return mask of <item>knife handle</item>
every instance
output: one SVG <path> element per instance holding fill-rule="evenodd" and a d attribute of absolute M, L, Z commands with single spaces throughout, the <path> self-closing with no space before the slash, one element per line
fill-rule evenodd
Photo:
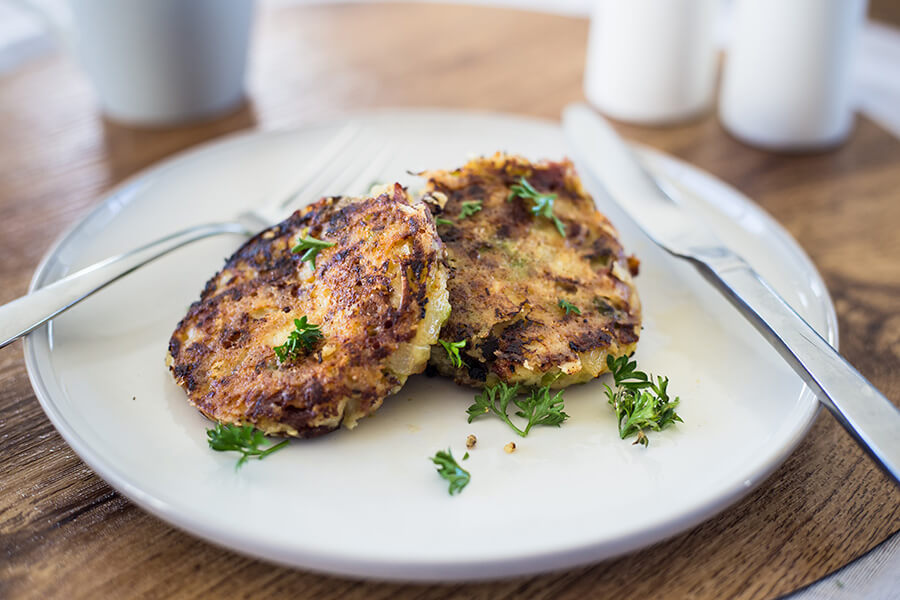
<path fill-rule="evenodd" d="M 801 377 L 841 424 L 900 486 L 900 411 L 852 366 L 775 292 L 769 284 L 739 256 L 721 248 L 694 251 L 690 259 L 706 279 L 716 286 L 769 342 Z"/>

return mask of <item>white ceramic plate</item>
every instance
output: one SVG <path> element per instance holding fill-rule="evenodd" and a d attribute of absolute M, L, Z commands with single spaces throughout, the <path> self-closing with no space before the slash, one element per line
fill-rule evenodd
<path fill-rule="evenodd" d="M 74 450 L 105 480 L 143 508 L 174 525 L 227 548 L 280 563 L 346 575 L 409 580 L 473 579 L 531 573 L 579 565 L 637 549 L 698 524 L 747 493 L 784 460 L 808 429 L 818 406 L 812 394 L 749 325 L 691 269 L 660 252 L 585 178 L 599 205 L 619 228 L 627 249 L 643 260 L 638 283 L 646 318 L 636 358 L 643 369 L 670 376 L 684 423 L 652 435 L 648 449 L 620 439 L 599 381 L 569 389 L 564 397 L 570 418 L 561 428 L 535 428 L 527 439 L 518 438 L 500 420 L 486 418 L 467 425 L 465 411 L 474 393 L 443 379 L 418 376 L 354 431 L 341 431 L 316 440 L 292 442 L 287 449 L 234 472 L 235 455 L 208 450 L 204 431 L 211 424 L 191 408 L 163 365 L 168 336 L 206 281 L 243 239 L 222 237 L 197 243 L 146 267 L 57 318 L 26 340 L 26 360 L 32 383 L 46 413 Z M 232 137 L 176 157 L 121 186 L 53 248 L 36 272 L 32 287 L 39 287 L 85 265 L 183 227 L 226 216 L 260 201 L 281 186 L 343 123 L 332 123 L 289 132 L 256 132 Z M 829 340 L 835 341 L 836 321 L 826 289 L 807 257 L 774 221 L 734 190 L 706 174 L 659 153 L 642 152 L 654 170 L 684 188 L 694 209 L 740 252 Z M 461 165 L 468 156 L 502 149 L 535 158 L 560 158 L 567 153 L 557 124 L 509 116 L 438 111 L 402 111 L 360 116 L 363 123 L 397 143 L 396 156 L 382 178 L 417 185 L 407 170 Z M 452 498 L 427 457 L 449 446 L 460 459 L 467 434 L 477 434 L 478 445 L 464 465 L 472 474 L 471 484 Z M 502 451 L 509 440 L 519 444 L 514 455 Z"/>

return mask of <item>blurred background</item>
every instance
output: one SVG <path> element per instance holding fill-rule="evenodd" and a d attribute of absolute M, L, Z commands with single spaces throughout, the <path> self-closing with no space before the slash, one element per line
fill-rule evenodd
<path fill-rule="evenodd" d="M 840 73 L 842 60 L 852 61 L 846 81 L 829 81 L 822 84 L 847 88 L 852 106 L 900 137 L 900 7 L 900 3 L 890 0 L 830 2 L 818 0 L 783 3 L 764 1 L 754 3 L 731 0 L 672 2 L 669 18 L 656 24 L 640 7 L 659 13 L 659 2 L 645 1 L 628 3 L 628 9 L 616 9 L 616 3 L 597 0 L 472 0 L 455 4 L 509 7 L 575 17 L 594 16 L 585 81 L 587 99 L 610 116 L 629 121 L 654 125 L 679 119 L 651 118 L 665 107 L 638 114 L 626 114 L 614 107 L 633 105 L 636 98 L 647 98 L 648 88 L 618 91 L 619 98 L 605 98 L 603 90 L 593 92 L 589 87 L 592 68 L 596 79 L 610 82 L 617 75 L 602 67 L 604 55 L 626 65 L 633 78 L 660 81 L 656 68 L 684 77 L 696 77 L 697 49 L 691 57 L 690 65 L 661 61 L 659 57 L 688 45 L 709 34 L 716 50 L 726 50 L 735 44 L 735 64 L 739 54 L 748 75 L 729 77 L 727 59 L 724 82 L 735 89 L 734 95 L 742 94 L 741 85 L 757 87 L 759 51 L 760 39 L 745 39 L 754 35 L 752 8 L 766 19 L 766 29 L 778 26 L 779 21 L 791 37 L 772 41 L 770 32 L 757 31 L 772 52 L 788 50 L 776 48 L 779 42 L 801 54 L 805 43 L 816 59 L 783 67 L 787 70 L 803 70 L 807 76 L 819 69 Z M 83 7 L 97 2 L 57 0 L 0 0 L 0 77 L 9 76 L 59 49 L 80 55 L 82 64 L 86 53 L 65 29 L 70 28 L 72 6 L 86 13 Z M 334 0 L 257 0 L 254 20 L 247 80 L 251 99 L 254 89 L 264 88 L 269 77 L 316 77 L 322 75 L 320 55 L 309 63 L 303 39 L 290 49 L 298 54 L 294 69 L 287 73 L 279 63 L 280 73 L 269 73 L 256 55 L 267 51 L 267 30 L 274 26 L 264 17 L 285 6 L 347 4 L 347 10 L 358 10 L 361 22 L 372 14 L 351 5 L 385 5 L 385 11 L 396 10 L 397 6 L 371 0 L 351 3 Z M 792 140 L 770 139 L 754 130 L 764 127 L 749 113 L 752 107 L 727 105 L 727 90 L 721 90 L 726 128 L 747 142 L 790 150 Z M 383 86 L 391 53 L 383 48 L 373 56 L 370 86 Z M 406 81 L 386 98 L 395 98 L 398 105 L 415 102 L 417 82 Z M 830 92 L 830 88 L 802 89 L 788 86 L 781 93 L 807 103 L 815 100 L 801 97 L 805 93 L 820 97 Z M 805 27 L 816 20 L 809 16 L 824 18 L 821 35 L 828 39 L 813 39 Z M 621 52 L 632 48 L 631 43 L 650 48 L 645 57 L 630 53 L 631 61 L 621 61 Z M 654 27 L 681 30 L 682 35 L 652 45 L 660 36 Z M 516 30 L 516 22 L 497 22 L 494 29 L 499 37 Z M 516 106 L 497 106 L 487 89 L 481 107 L 515 110 Z M 707 91 L 686 92 L 707 95 L 700 108 L 708 109 L 715 90 L 712 83 Z M 357 77 L 354 82 L 329 80 L 317 82 L 325 86 L 360 85 Z M 682 90 L 658 88 L 674 104 Z M 684 8 L 701 6 L 711 15 L 693 16 Z M 866 22 L 855 24 L 853 12 L 868 12 Z M 368 94 L 367 89 L 356 89 L 352 106 L 358 106 L 359 94 Z M 329 108 L 341 108 L 341 96 L 338 92 Z M 340 63 L 342 51 L 334 47 L 334 57 L 329 62 Z M 450 41 L 438 36 L 429 43 L 447 45 Z M 482 56 L 482 62 L 496 62 L 503 57 Z M 601 20 L 609 24 L 609 29 L 602 32 L 596 22 Z M 298 97 L 298 113 L 303 114 L 307 108 Z M 770 93 L 769 104 L 785 101 Z M 801 149 L 818 144 L 804 144 L 799 138 L 794 140 Z M 427 0 L 414 0 L 410 5 L 432 3 Z M 711 26 L 697 22 L 710 16 Z M 625 89 L 629 82 L 622 80 L 616 87 Z M 619 32 L 618 39 L 611 39 L 610 31 Z M 606 45 L 602 48 L 593 39 L 602 39 Z M 793 12 L 783 4 L 796 4 Z M 440 24 L 422 23 L 423 27 L 433 27 Z M 590 59 L 591 50 L 601 58 Z M 533 43 L 540 48 L 540 37 Z M 103 51 L 111 51 L 108 42 Z M 385 95 L 378 94 L 381 104 Z"/>
<path fill-rule="evenodd" d="M 352 112 L 388 107 L 439 107 L 506 112 L 558 120 L 562 106 L 585 98 L 614 121 L 622 135 L 677 157 L 729 183 L 775 217 L 809 254 L 825 281 L 838 313 L 842 354 L 891 399 L 900 398 L 900 236 L 900 0 L 472 0 L 468 2 L 336 2 L 305 0 L 0 0 L 0 303 L 22 296 L 46 249 L 124 179 L 177 152 L 235 131 L 295 127 Z M 627 557 L 575 573 L 547 577 L 540 586 L 484 588 L 483 597 L 553 597 L 579 592 L 643 596 L 658 583 L 677 597 L 779 597 L 820 579 L 874 549 L 857 575 L 840 571 L 824 583 L 830 593 L 798 595 L 793 598 L 897 598 L 900 572 L 900 513 L 893 484 L 882 477 L 825 411 L 790 459 L 748 499 L 698 528 L 648 550 L 647 558 Z M 203 545 L 142 513 L 95 477 L 53 430 L 35 401 L 19 352 L 0 354 L 0 449 L 6 451 L 6 495 L 0 488 L 0 509 L 11 507 L 0 520 L 0 532 L 10 532 L 4 572 L 32 592 L 107 584 L 105 597 L 158 585 L 242 586 L 248 598 L 277 577 L 284 585 L 272 590 L 352 590 L 358 585 L 298 572 L 272 571 L 273 567 Z M 447 597 L 449 588 L 439 588 L 427 598 Z M 379 597 L 397 597 L 387 587 Z"/>

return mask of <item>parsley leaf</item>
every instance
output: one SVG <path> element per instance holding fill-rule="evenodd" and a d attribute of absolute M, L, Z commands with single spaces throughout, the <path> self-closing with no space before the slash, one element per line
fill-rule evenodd
<path fill-rule="evenodd" d="M 449 486 L 448 491 L 451 496 L 460 492 L 467 486 L 470 481 L 470 473 L 462 468 L 453 457 L 449 447 L 447 451 L 439 451 L 430 459 L 437 467 L 437 472 L 439 476 L 449 482 Z"/>
<path fill-rule="evenodd" d="M 468 419 L 468 423 L 481 416 L 492 412 L 505 422 L 520 435 L 524 433 L 516 427 L 509 419 L 507 412 L 507 407 L 510 401 L 514 399 L 518 392 L 518 384 L 508 387 L 505 383 L 501 382 L 493 386 L 488 386 L 484 387 L 479 395 L 475 396 L 475 402 L 467 409 Z"/>
<path fill-rule="evenodd" d="M 474 201 L 463 201 L 461 204 L 461 210 L 457 220 L 461 220 L 468 217 L 473 215 L 478 212 L 482 210 L 482 206 L 483 202 L 480 200 L 476 200 Z"/>
<path fill-rule="evenodd" d="M 515 414 L 528 421 L 522 437 L 526 437 L 533 425 L 560 426 L 569 416 L 563 411 L 564 405 L 562 396 L 564 390 L 560 390 L 551 398 L 549 385 L 532 391 L 528 398 L 513 401 L 520 410 Z"/>
<path fill-rule="evenodd" d="M 436 225 L 453 225 L 454 223 L 453 221 L 440 217 L 436 217 L 435 220 Z"/>
<path fill-rule="evenodd" d="M 607 365 L 614 378 L 615 387 L 623 387 L 636 390 L 649 387 L 651 383 L 646 373 L 637 370 L 637 366 L 636 361 L 631 361 L 629 355 L 624 355 L 614 359 L 611 355 L 607 355 Z"/>
<path fill-rule="evenodd" d="M 558 299 L 558 306 L 564 310 L 566 315 L 573 313 L 581 315 L 580 309 L 564 299 Z"/>
<path fill-rule="evenodd" d="M 308 262 L 313 270 L 316 268 L 315 261 L 318 254 L 322 249 L 335 246 L 335 243 L 328 242 L 311 237 L 303 236 L 298 240 L 298 244 L 291 249 L 291 253 L 299 253 L 305 251 L 301 258 L 301 262 Z"/>
<path fill-rule="evenodd" d="M 456 368 L 460 368 L 466 364 L 461 357 L 458 351 L 466 346 L 466 340 L 462 340 L 457 342 L 447 342 L 443 340 L 438 340 L 446 351 L 451 361 L 451 364 Z"/>
<path fill-rule="evenodd" d="M 237 462 L 235 468 L 239 469 L 252 455 L 260 459 L 288 445 L 289 439 L 265 448 L 259 448 L 262 444 L 266 443 L 267 439 L 263 432 L 256 429 L 251 425 L 238 425 L 217 423 L 214 429 L 207 429 L 208 444 L 211 449 L 218 451 L 235 451 L 241 453 L 241 457 Z"/>
<path fill-rule="evenodd" d="M 535 216 L 540 216 L 552 221 L 560 235 L 565 237 L 566 233 L 565 225 L 556 217 L 553 211 L 554 207 L 554 202 L 557 197 L 557 193 L 547 193 L 543 194 L 539 192 L 529 183 L 525 177 L 520 177 L 519 183 L 513 184 L 510 188 L 510 192 L 506 200 L 509 201 L 516 197 L 533 201 L 534 205 L 532 206 L 531 211 Z"/>
<path fill-rule="evenodd" d="M 531 209 L 533 214 L 546 218 L 552 221 L 561 236 L 565 237 L 565 225 L 557 218 L 553 212 L 553 208 L 555 196 L 555 193 L 553 197 L 549 196 L 543 196 L 536 200 L 535 206 Z"/>
<path fill-rule="evenodd" d="M 280 363 L 296 357 L 303 351 L 309 352 L 313 349 L 318 341 L 324 338 L 319 325 L 315 325 L 308 322 L 307 318 L 304 314 L 300 319 L 294 319 L 295 330 L 290 333 L 285 343 L 279 346 L 275 346 L 273 349 Z"/>
<path fill-rule="evenodd" d="M 475 397 L 475 402 L 467 409 L 468 423 L 485 414 L 493 413 L 502 420 L 521 437 L 526 437 L 534 425 L 558 426 L 569 417 L 563 410 L 562 389 L 551 397 L 549 386 L 533 390 L 528 397 L 518 399 L 518 384 L 511 387 L 500 381 L 497 385 L 484 387 L 480 394 Z M 508 407 L 511 400 L 518 409 L 515 415 L 528 421 L 522 430 L 512 422 L 508 414 Z"/>
<path fill-rule="evenodd" d="M 608 402 L 615 412 L 621 440 L 636 433 L 638 439 L 633 443 L 647 446 L 649 442 L 644 429 L 659 431 L 676 422 L 683 422 L 676 409 L 680 401 L 678 397 L 671 399 L 667 390 L 669 379 L 658 375 L 655 381 L 645 373 L 637 370 L 636 361 L 629 360 L 630 356 L 622 356 L 616 359 L 607 355 L 607 365 L 613 375 L 615 388 L 605 385 Z"/>

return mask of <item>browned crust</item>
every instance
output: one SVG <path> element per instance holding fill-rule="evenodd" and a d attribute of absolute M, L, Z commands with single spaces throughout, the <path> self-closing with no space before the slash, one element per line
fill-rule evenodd
<path fill-rule="evenodd" d="M 613 226 L 595 207 L 569 161 L 532 163 L 523 158 L 501 154 L 475 159 L 455 171 L 430 171 L 420 174 L 428 179 L 424 195 L 434 215 L 454 222 L 438 228 L 447 249 L 451 274 L 448 283 L 452 312 L 440 335 L 446 341 L 468 341 L 462 355 L 468 367 L 455 369 L 440 346 L 433 347 L 431 362 L 439 371 L 464 384 L 479 386 L 497 381 L 530 383 L 555 381 L 555 385 L 562 386 L 596 377 L 601 371 L 585 366 L 602 352 L 617 355 L 633 351 L 639 337 L 641 318 L 640 303 L 631 278 L 637 272 L 637 260 L 626 256 Z M 518 198 L 508 201 L 511 186 L 524 176 L 540 192 L 556 192 L 555 213 L 565 225 L 566 234 L 563 238 L 549 220 L 530 213 L 531 202 Z M 459 221 L 462 201 L 482 200 L 482 211 Z M 581 309 L 581 315 L 567 314 L 557 304 L 563 298 Z"/>
<path fill-rule="evenodd" d="M 396 184 L 391 191 L 369 199 L 325 198 L 255 236 L 228 259 L 224 268 L 208 282 L 199 300 L 192 305 L 170 339 L 169 367 L 177 383 L 186 390 L 190 402 L 212 420 L 229 423 L 251 423 L 267 432 L 309 437 L 329 432 L 346 419 L 355 420 L 376 410 L 385 397 L 400 387 L 409 373 L 392 373 L 389 360 L 401 345 L 412 341 L 426 312 L 428 277 L 442 266 L 443 250 L 430 215 L 423 205 L 410 206 L 404 189 Z M 320 326 L 325 338 L 314 351 L 280 365 L 272 348 L 284 342 L 295 320 L 304 315 Z M 314 278 L 311 270 L 291 248 L 304 233 L 336 244 L 318 253 Z"/>

